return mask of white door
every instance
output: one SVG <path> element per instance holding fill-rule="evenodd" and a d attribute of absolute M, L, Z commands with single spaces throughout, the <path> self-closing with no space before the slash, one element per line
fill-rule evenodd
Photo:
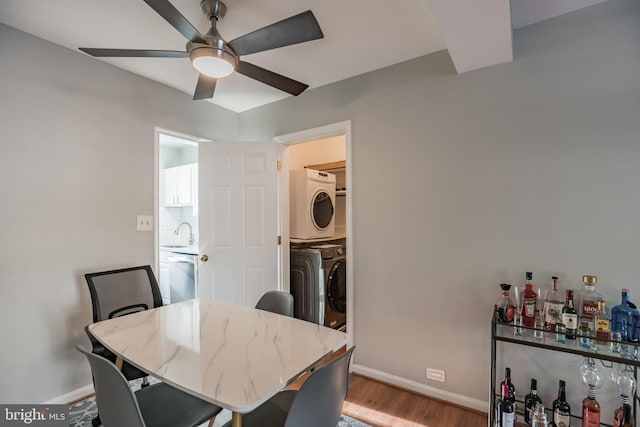
<path fill-rule="evenodd" d="M 265 291 L 277 289 L 278 271 L 277 214 L 278 210 L 277 189 L 277 143 L 217 142 L 200 142 L 198 151 L 199 180 L 199 233 L 198 298 L 212 299 L 245 305 L 253 306 Z"/>

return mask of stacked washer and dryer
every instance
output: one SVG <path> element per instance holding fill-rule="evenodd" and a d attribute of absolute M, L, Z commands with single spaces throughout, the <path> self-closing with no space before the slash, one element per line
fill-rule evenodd
<path fill-rule="evenodd" d="M 290 236 L 292 240 L 290 255 L 290 291 L 294 298 L 294 317 L 337 329 L 346 326 L 346 248 L 343 239 L 335 241 L 335 213 L 336 179 L 334 174 L 305 168 L 305 169 L 291 171 L 290 212 Z"/>

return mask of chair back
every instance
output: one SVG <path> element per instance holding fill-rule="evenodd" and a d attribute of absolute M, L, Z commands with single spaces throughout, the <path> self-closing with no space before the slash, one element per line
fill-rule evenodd
<path fill-rule="evenodd" d="M 255 308 L 276 313 L 287 316 L 293 317 L 293 304 L 294 306 L 293 296 L 289 293 L 278 291 L 267 291 L 260 299 L 256 305 Z"/>
<path fill-rule="evenodd" d="M 89 352 L 77 344 L 75 348 L 86 356 L 90 365 L 93 376 L 96 398 L 96 402 L 101 421 L 104 427 L 146 427 L 137 401 L 134 394 L 125 378 L 115 365 L 106 359 Z"/>
<path fill-rule="evenodd" d="M 337 425 L 341 415 L 348 388 L 348 376 L 351 357 L 354 350 L 355 345 L 341 355 L 315 370 L 303 384 L 295 397 L 288 414 L 285 427 L 324 427 Z"/>
<path fill-rule="evenodd" d="M 96 322 L 116 317 L 161 306 L 162 299 L 156 279 L 149 265 L 85 274 L 85 278 L 87 282 L 91 296 L 93 312 L 93 322 Z"/>

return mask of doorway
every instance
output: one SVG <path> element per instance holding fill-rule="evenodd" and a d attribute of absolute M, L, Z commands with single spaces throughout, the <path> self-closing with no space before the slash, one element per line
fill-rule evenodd
<path fill-rule="evenodd" d="M 284 289 L 290 291 L 291 275 L 291 244 L 292 238 L 289 227 L 291 219 L 289 189 L 292 184 L 290 180 L 290 171 L 306 167 L 323 170 L 336 176 L 336 193 L 335 202 L 336 218 L 334 239 L 344 242 L 346 251 L 346 315 L 347 333 L 350 342 L 353 342 L 353 270 L 352 207 L 352 198 L 353 190 L 351 174 L 351 125 L 350 120 L 321 127 L 279 136 L 273 140 L 287 147 L 282 154 L 283 172 L 280 184 L 280 210 L 279 214 L 281 234 L 283 238 L 281 266 Z M 341 155 L 335 155 L 341 150 Z"/>
<path fill-rule="evenodd" d="M 155 215 L 157 219 L 155 244 L 158 278 L 163 304 L 175 303 L 197 297 L 198 257 L 198 139 L 166 131 L 158 131 L 156 136 L 157 146 L 157 159 L 156 163 L 157 175 Z"/>

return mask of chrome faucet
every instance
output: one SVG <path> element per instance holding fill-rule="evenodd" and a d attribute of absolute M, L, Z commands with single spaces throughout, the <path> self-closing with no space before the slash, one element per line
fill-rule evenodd
<path fill-rule="evenodd" d="M 193 245 L 194 243 L 194 237 L 192 229 L 192 226 L 187 222 L 182 222 L 182 223 L 178 225 L 178 227 L 174 230 L 174 234 L 177 236 L 178 234 L 179 236 L 180 228 L 184 225 L 188 226 L 189 230 L 189 245 Z"/>

